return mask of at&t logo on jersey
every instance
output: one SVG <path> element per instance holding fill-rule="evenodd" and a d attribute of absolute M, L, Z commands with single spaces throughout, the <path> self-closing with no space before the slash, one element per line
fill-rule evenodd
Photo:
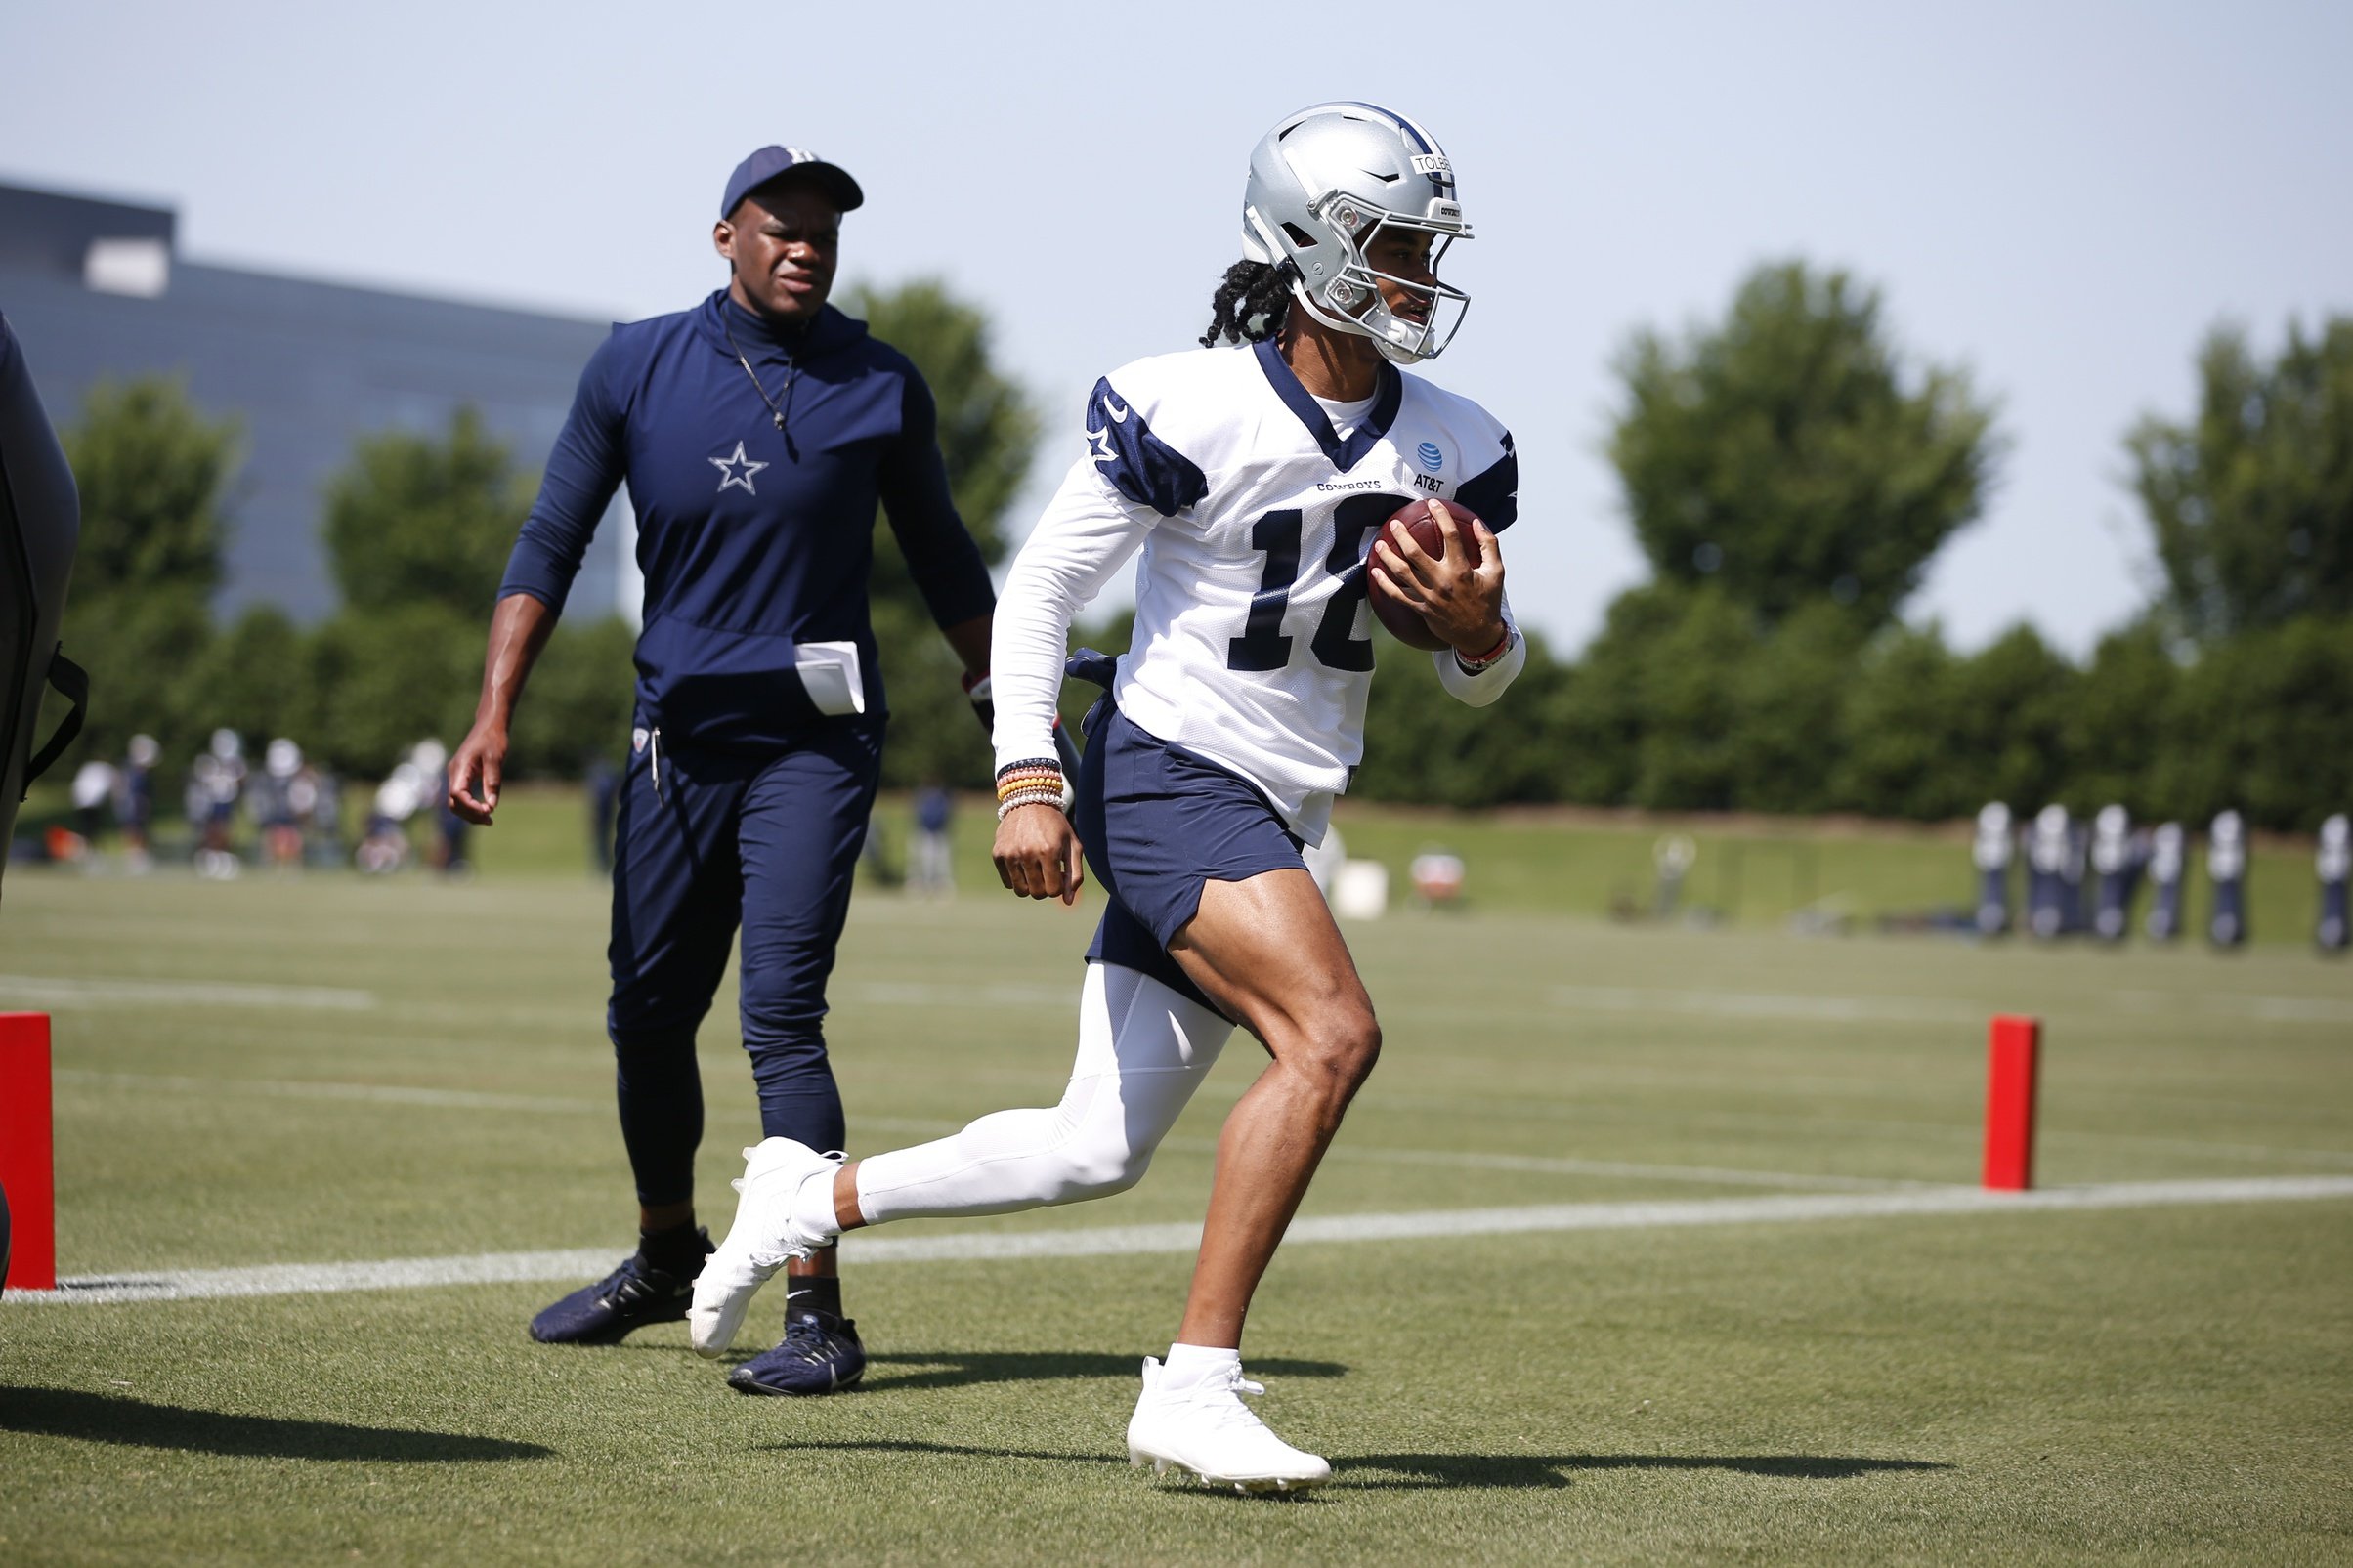
<path fill-rule="evenodd" d="M 1435 494 L 1443 492 L 1442 471 L 1445 465 L 1444 450 L 1434 442 L 1424 439 L 1414 449 L 1414 458 L 1426 472 L 1414 473 L 1410 476 L 1417 489 L 1422 492 Z"/>

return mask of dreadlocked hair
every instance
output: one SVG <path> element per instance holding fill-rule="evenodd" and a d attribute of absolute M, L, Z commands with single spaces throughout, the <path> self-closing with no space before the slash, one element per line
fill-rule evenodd
<path fill-rule="evenodd" d="M 1226 270 L 1213 297 L 1213 318 L 1208 331 L 1198 341 L 1207 349 L 1220 343 L 1262 342 L 1274 337 L 1283 327 L 1292 299 L 1291 288 L 1300 275 L 1295 265 L 1288 259 L 1272 264 L 1246 260 L 1236 262 Z"/>

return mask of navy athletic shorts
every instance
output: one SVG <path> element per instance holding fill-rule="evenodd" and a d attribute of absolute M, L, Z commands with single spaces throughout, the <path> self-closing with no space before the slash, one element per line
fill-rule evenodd
<path fill-rule="evenodd" d="M 1081 764 L 1075 824 L 1095 878 L 1107 895 L 1106 910 L 1086 956 L 1144 972 L 1202 1003 L 1212 1005 L 1166 952 L 1169 941 L 1196 914 L 1206 881 L 1240 881 L 1272 869 L 1305 869 L 1300 844 L 1261 790 L 1228 769 L 1185 747 L 1161 741 L 1124 717 L 1106 696 L 1087 717 L 1089 744 Z"/>

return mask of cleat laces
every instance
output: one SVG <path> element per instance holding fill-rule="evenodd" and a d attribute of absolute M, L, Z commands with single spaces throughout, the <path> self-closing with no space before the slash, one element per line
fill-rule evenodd
<path fill-rule="evenodd" d="M 595 1300 L 610 1302 L 622 1299 L 624 1293 L 640 1277 L 633 1258 L 625 1261 L 595 1286 Z"/>
<path fill-rule="evenodd" d="M 613 1305 L 627 1307 L 665 1293 L 658 1280 L 659 1272 L 633 1254 L 597 1286 L 597 1299 Z"/>
<path fill-rule="evenodd" d="M 815 1364 L 828 1360 L 833 1344 L 833 1336 L 824 1323 L 813 1315 L 802 1314 L 790 1317 L 786 1324 L 781 1349 L 788 1349 L 791 1355 L 804 1362 Z"/>
<path fill-rule="evenodd" d="M 1177 1397 L 1202 1407 L 1209 1413 L 1213 1424 L 1220 1428 L 1236 1426 L 1263 1427 L 1263 1423 L 1254 1411 L 1244 1403 L 1242 1396 L 1261 1397 L 1266 1393 L 1263 1385 L 1243 1377 L 1237 1369 L 1224 1380 L 1206 1381 L 1178 1393 Z"/>

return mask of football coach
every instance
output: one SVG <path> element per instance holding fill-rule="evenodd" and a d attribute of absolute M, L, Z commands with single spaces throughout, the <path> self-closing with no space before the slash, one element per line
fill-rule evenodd
<path fill-rule="evenodd" d="M 712 238 L 730 277 L 696 309 L 617 326 L 589 361 L 498 590 L 476 721 L 450 763 L 449 808 L 477 825 L 492 822 L 514 709 L 616 486 L 627 483 L 645 585 L 631 745 L 617 817 L 607 1029 L 616 1053 L 620 1120 L 639 1202 L 640 1245 L 611 1275 L 557 1301 L 532 1320 L 532 1336 L 547 1343 L 611 1344 L 642 1325 L 682 1319 L 710 1242 L 695 1221 L 692 1167 L 705 1119 L 694 1045 L 741 926 L 741 1029 L 757 1087 L 762 1130 L 828 1151 L 845 1146 L 843 1112 L 824 1042 L 825 995 L 877 786 L 886 711 L 868 602 L 874 521 L 880 503 L 930 613 L 974 681 L 986 675 L 994 596 L 982 556 L 951 502 L 930 391 L 911 361 L 826 302 L 836 272 L 841 219 L 865 200 L 848 172 L 801 148 L 765 147 L 745 159 L 727 182 Z M 827 1253 L 793 1266 L 783 1342 L 730 1375 L 745 1392 L 816 1395 L 856 1383 L 866 1361 Z"/>

